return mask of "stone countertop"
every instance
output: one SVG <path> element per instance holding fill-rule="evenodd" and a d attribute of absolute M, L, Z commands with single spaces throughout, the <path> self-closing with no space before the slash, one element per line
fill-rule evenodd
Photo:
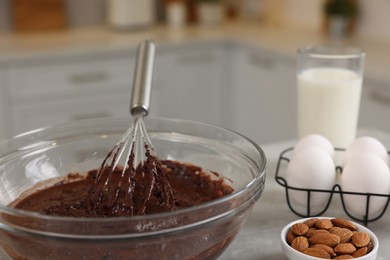
<path fill-rule="evenodd" d="M 267 157 L 267 176 L 265 189 L 259 200 L 255 205 L 252 212 L 243 228 L 229 247 L 219 259 L 222 260 L 231 260 L 235 259 L 246 260 L 257 260 L 261 259 L 276 260 L 287 259 L 283 254 L 280 241 L 280 233 L 283 227 L 290 222 L 301 218 L 289 210 L 286 200 L 284 187 L 280 186 L 275 180 L 276 165 L 280 154 L 284 150 L 293 146 L 294 141 L 282 141 L 280 142 L 261 146 Z M 390 213 L 388 209 L 382 218 L 374 222 L 368 223 L 368 228 L 372 230 L 378 237 L 380 245 L 378 255 L 378 260 L 390 259 L 390 218 Z M 333 197 L 330 208 L 325 212 L 324 216 L 348 218 L 342 208 L 338 194 Z M 369 135 L 374 137 L 381 141 L 386 147 L 390 147 L 390 137 L 388 134 L 372 129 L 359 130 L 358 136 Z"/>
<path fill-rule="evenodd" d="M 390 82 L 390 75 L 387 70 L 390 66 L 390 48 L 388 42 L 378 41 L 365 38 L 352 38 L 341 40 L 331 39 L 318 30 L 274 25 L 273 26 L 251 21 L 230 21 L 217 26 L 199 26 L 195 25 L 179 28 L 171 28 L 164 25 L 155 26 L 144 30 L 119 32 L 111 30 L 107 27 L 87 28 L 76 29 L 47 33 L 30 33 L 20 34 L 4 33 L 0 34 L 0 66 L 15 61 L 22 61 L 26 58 L 88 53 L 104 52 L 133 49 L 142 40 L 146 38 L 152 38 L 161 46 L 180 44 L 199 41 L 231 40 L 248 44 L 295 58 L 296 50 L 301 46 L 309 44 L 332 44 L 353 45 L 366 50 L 366 72 L 369 77 Z"/>

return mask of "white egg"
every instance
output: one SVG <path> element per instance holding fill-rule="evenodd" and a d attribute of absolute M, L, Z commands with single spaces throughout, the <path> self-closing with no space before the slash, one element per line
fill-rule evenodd
<path fill-rule="evenodd" d="M 322 149 L 315 147 L 308 147 L 296 153 L 294 157 L 291 158 L 287 168 L 286 178 L 288 186 L 297 188 L 310 189 L 331 190 L 335 182 L 336 175 L 334 162 L 330 155 Z M 310 199 L 310 204 L 311 214 L 316 214 L 323 209 L 324 204 L 327 202 L 331 194 L 326 192 L 311 192 Z M 299 205 L 307 208 L 308 196 L 308 191 L 302 191 L 289 189 L 289 194 L 293 201 Z"/>
<path fill-rule="evenodd" d="M 317 134 L 309 134 L 311 135 L 307 135 L 299 140 L 298 141 L 294 147 L 293 152 L 293 156 L 299 152 L 300 151 L 308 147 L 316 147 L 324 150 L 332 157 L 330 158 L 334 158 L 335 152 L 334 148 L 331 142 L 325 137 L 321 135 Z"/>
<path fill-rule="evenodd" d="M 345 166 L 341 175 L 341 187 L 344 193 L 345 192 L 376 193 L 390 195 L 390 173 L 388 165 L 380 158 L 372 154 L 360 154 L 350 159 Z M 366 196 L 344 194 L 343 196 L 347 210 L 356 214 L 360 217 L 364 217 L 366 210 Z M 369 209 L 369 217 L 374 217 L 385 205 L 387 201 L 387 197 L 372 196 L 370 200 Z"/>
<path fill-rule="evenodd" d="M 357 155 L 365 153 L 372 154 L 373 154 L 383 159 L 386 164 L 390 163 L 389 162 L 389 156 L 385 147 L 380 141 L 372 137 L 368 136 L 364 136 L 356 139 L 348 146 L 344 154 L 342 164 L 345 165 L 352 158 Z"/>

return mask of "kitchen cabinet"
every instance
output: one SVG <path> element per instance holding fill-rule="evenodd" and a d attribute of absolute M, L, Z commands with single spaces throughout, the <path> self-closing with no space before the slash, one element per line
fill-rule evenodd
<path fill-rule="evenodd" d="M 296 90 L 295 67 L 294 61 L 286 57 L 273 53 L 268 50 L 264 50 L 247 46 L 240 46 L 234 53 L 232 64 L 233 75 L 231 90 L 232 91 L 230 112 L 232 115 L 231 128 L 245 135 L 260 144 L 286 139 L 294 138 L 296 134 Z"/>
<path fill-rule="evenodd" d="M 9 64 L 9 69 L 6 75 L 9 80 L 9 87 L 3 97 L 11 102 L 7 107 L 9 113 L 7 117 L 8 124 L 4 135 L 9 136 L 33 129 L 62 122 L 89 118 L 126 116 L 130 118 L 129 111 L 129 105 L 135 62 L 135 48 L 127 51 L 112 51 L 70 56 L 62 56 L 38 57 Z M 222 125 L 224 112 L 223 105 L 225 96 L 223 82 L 225 73 L 224 69 L 228 59 L 223 43 L 218 42 L 192 43 L 177 46 L 164 46 L 157 49 L 151 105 L 151 115 L 187 119 Z"/>
<path fill-rule="evenodd" d="M 86 119 L 107 117 L 126 116 L 130 117 L 129 112 L 129 96 L 121 95 L 94 97 L 86 97 L 79 99 L 58 100 L 55 102 L 47 102 L 36 105 L 17 106 L 13 109 L 14 121 L 13 119 L 14 127 L 16 132 L 22 132 L 50 125 L 77 120 Z"/>
<path fill-rule="evenodd" d="M 295 103 L 295 68 L 291 60 L 266 50 L 227 40 L 193 42 L 158 46 L 156 54 L 150 116 L 156 116 L 189 119 L 226 127 L 246 135 L 259 144 L 294 137 L 296 128 Z M 6 75 L 8 79 L 8 87 L 2 98 L 8 100 L 6 118 L 7 125 L 3 135 L 8 136 L 44 126 L 73 120 L 100 117 L 129 116 L 129 104 L 135 61 L 135 49 L 99 52 L 80 55 L 38 57 L 10 63 Z"/>
<path fill-rule="evenodd" d="M 359 118 L 359 128 L 373 128 L 381 130 L 385 132 L 390 132 L 390 122 L 389 118 L 390 110 L 390 83 L 376 79 L 365 77 L 362 90 L 360 111 Z"/>
<path fill-rule="evenodd" d="M 224 82 L 227 71 L 226 65 L 229 61 L 229 52 L 223 42 L 215 42 L 213 43 L 206 43 L 188 44 L 183 47 L 165 50 L 157 50 L 157 54 L 155 68 L 155 83 L 153 86 L 151 114 L 155 116 L 178 118 L 199 121 L 221 126 L 225 124 L 224 113 L 224 107 L 227 94 Z"/>
<path fill-rule="evenodd" d="M 213 40 L 159 45 L 156 54 L 150 116 L 179 118 L 199 121 L 225 127 L 241 133 L 259 144 L 295 138 L 297 125 L 296 99 L 295 58 L 240 42 L 228 40 Z M 0 139 L 29 130 L 72 120 L 102 117 L 129 117 L 129 103 L 134 71 L 136 50 L 131 48 L 116 50 L 109 50 L 70 55 L 53 54 L 22 59 L 0 64 L 0 124 Z M 390 83 L 366 77 L 362 94 L 359 124 L 361 128 L 375 128 L 385 131 L 390 131 L 390 124 L 386 120 L 390 107 Z"/>
<path fill-rule="evenodd" d="M 25 61 L 21 63 L 15 63 L 10 66 L 10 81 L 11 87 L 10 95 L 14 98 L 16 103 L 23 103 L 32 99 L 35 101 L 41 100 L 42 102 L 47 101 L 52 97 L 73 98 L 81 96 L 95 96 L 101 94 L 114 93 L 119 90 L 120 92 L 132 80 L 134 63 L 134 53 L 130 51 L 128 52 L 123 52 L 123 57 L 119 57 L 117 53 L 113 53 L 112 56 L 86 55 L 69 57 L 66 59 L 59 57 L 52 59 L 34 59 Z"/>
<path fill-rule="evenodd" d="M 26 59 L 25 61 L 10 64 L 7 76 L 9 80 L 8 85 L 8 91 L 2 96 L 9 101 L 8 107 L 6 136 L 9 136 L 40 127 L 73 120 L 99 117 L 120 116 L 128 116 L 131 84 L 133 75 L 134 59 L 134 51 L 128 51 L 121 53 L 113 53 L 109 56 L 102 54 L 60 57 Z"/>

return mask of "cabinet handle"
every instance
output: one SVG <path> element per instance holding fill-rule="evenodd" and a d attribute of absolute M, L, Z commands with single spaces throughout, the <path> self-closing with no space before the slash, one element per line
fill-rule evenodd
<path fill-rule="evenodd" d="M 109 75 L 107 72 L 103 71 L 94 71 L 96 72 L 77 73 L 74 74 L 69 77 L 69 81 L 74 84 L 83 84 L 94 83 L 102 81 L 105 81 L 109 79 Z"/>
<path fill-rule="evenodd" d="M 272 59 L 259 56 L 260 55 L 253 54 L 249 54 L 248 57 L 248 63 L 254 66 L 259 67 L 266 70 L 273 70 L 275 67 L 275 63 Z"/>
<path fill-rule="evenodd" d="M 179 63 L 188 64 L 193 64 L 211 62 L 213 59 L 213 55 L 210 53 L 194 53 L 196 54 L 186 55 L 181 55 L 178 59 Z"/>
<path fill-rule="evenodd" d="M 98 118 L 111 117 L 112 115 L 108 112 L 97 112 L 99 113 L 84 114 L 74 115 L 72 118 L 72 120 L 76 120 L 91 119 Z"/>

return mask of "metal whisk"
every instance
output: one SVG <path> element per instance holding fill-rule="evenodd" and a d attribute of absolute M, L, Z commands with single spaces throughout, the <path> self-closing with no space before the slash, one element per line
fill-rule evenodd
<path fill-rule="evenodd" d="M 155 153 L 144 124 L 144 117 L 148 115 L 149 111 L 155 48 L 154 42 L 150 40 L 146 40 L 138 46 L 136 63 L 130 108 L 130 112 L 133 117 L 133 121 L 130 127 L 112 149 L 104 160 L 96 175 L 94 185 L 90 191 L 90 202 L 92 214 L 102 216 L 142 215 L 147 213 L 148 203 L 153 203 L 165 210 L 173 210 L 174 206 L 174 197 L 163 166 Z"/>

